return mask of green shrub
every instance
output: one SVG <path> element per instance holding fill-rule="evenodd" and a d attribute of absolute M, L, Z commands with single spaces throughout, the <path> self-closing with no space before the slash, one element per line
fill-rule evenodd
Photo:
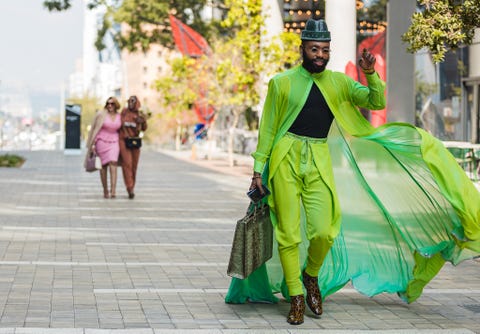
<path fill-rule="evenodd" d="M 24 162 L 25 162 L 25 158 L 21 157 L 21 156 L 9 154 L 4 154 L 6 155 L 0 155 L 0 167 L 21 167 Z"/>

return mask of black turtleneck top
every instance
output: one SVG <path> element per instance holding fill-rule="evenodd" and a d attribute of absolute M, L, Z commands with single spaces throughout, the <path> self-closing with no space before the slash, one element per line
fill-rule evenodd
<path fill-rule="evenodd" d="M 317 138 L 326 138 L 328 134 L 331 124 L 333 121 L 334 117 L 323 96 L 317 85 L 313 84 L 308 97 L 301 111 L 288 131 L 295 134 L 308 137 Z"/>

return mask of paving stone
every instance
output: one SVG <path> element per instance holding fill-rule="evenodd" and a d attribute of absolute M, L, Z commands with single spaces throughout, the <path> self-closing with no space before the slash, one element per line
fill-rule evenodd
<path fill-rule="evenodd" d="M 275 305 L 256 304 L 230 305 L 223 303 L 230 280 L 226 271 L 235 222 L 244 215 L 248 203 L 244 193 L 250 184 L 251 157 L 237 157 L 238 167 L 229 167 L 223 159 L 189 161 L 189 152 L 143 151 L 140 161 L 135 200 L 127 199 L 120 172 L 116 200 L 103 200 L 98 173 L 85 173 L 82 168 L 83 156 L 69 156 L 60 151 L 36 152 L 15 152 L 26 157 L 27 161 L 21 169 L 0 169 L 0 334 L 162 334 L 171 333 L 227 334 L 231 333 L 266 334 L 324 333 L 333 334 L 360 333 L 425 334 L 442 333 L 465 334 L 480 333 L 479 313 L 474 310 L 480 309 L 480 259 L 463 262 L 455 267 L 447 263 L 437 277 L 427 286 L 423 295 L 414 303 L 406 304 L 395 295 L 383 294 L 370 298 L 356 293 L 350 285 L 327 298 L 324 305 L 325 311 L 320 319 L 306 315 L 304 324 L 294 328 L 285 322 L 290 305 L 282 299 Z"/>

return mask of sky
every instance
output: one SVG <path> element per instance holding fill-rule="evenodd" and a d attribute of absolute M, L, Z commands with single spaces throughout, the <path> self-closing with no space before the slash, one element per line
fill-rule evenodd
<path fill-rule="evenodd" d="M 65 12 L 50 12 L 43 7 L 43 0 L 0 0 L 0 41 L 2 45 L 0 49 L 0 90 L 19 85 L 25 87 L 36 96 L 60 96 L 62 83 L 66 84 L 69 75 L 75 71 L 76 60 L 81 58 L 82 54 L 83 9 L 82 0 L 74 0 L 71 8 Z"/>

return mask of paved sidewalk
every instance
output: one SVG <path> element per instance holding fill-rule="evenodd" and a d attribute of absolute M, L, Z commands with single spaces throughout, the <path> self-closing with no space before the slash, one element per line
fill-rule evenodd
<path fill-rule="evenodd" d="M 142 151 L 135 200 L 128 200 L 119 172 L 117 199 L 103 199 L 98 173 L 85 173 L 82 168 L 83 156 L 69 155 L 57 152 L 15 152 L 26 157 L 28 161 L 19 169 L 0 168 L 0 334 L 64 334 L 263 333 L 327 333 L 331 334 L 374 333 L 480 333 L 480 261 L 465 261 L 455 268 L 448 263 L 415 303 L 405 304 L 396 295 L 384 294 L 370 298 L 359 294 L 349 286 L 326 299 L 321 319 L 312 318 L 308 312 L 303 325 L 289 326 L 285 320 L 290 305 L 282 300 L 276 305 L 257 304 L 229 305 L 223 302 L 230 281 L 226 270 L 235 222 L 243 215 L 248 203 L 245 192 L 250 182 L 251 161 L 237 159 L 237 167 L 230 168 L 224 161 L 190 160 L 188 153 Z"/>

